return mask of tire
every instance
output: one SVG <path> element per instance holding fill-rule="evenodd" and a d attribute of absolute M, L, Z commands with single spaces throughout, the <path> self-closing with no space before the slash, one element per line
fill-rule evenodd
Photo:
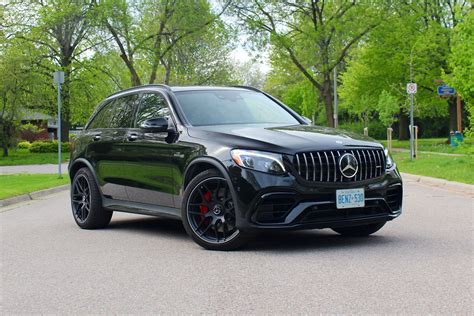
<path fill-rule="evenodd" d="M 113 212 L 105 209 L 102 206 L 102 201 L 100 192 L 92 172 L 87 168 L 81 168 L 76 173 L 71 184 L 71 205 L 73 217 L 78 226 L 84 229 L 97 229 L 106 227 L 110 222 Z"/>
<path fill-rule="evenodd" d="M 248 236 L 238 229 L 235 225 L 235 211 L 234 204 L 228 183 L 221 173 L 214 169 L 210 169 L 198 174 L 189 184 L 185 189 L 181 210 L 183 225 L 187 233 L 194 241 L 205 249 L 227 251 L 236 249 L 243 246 L 248 240 Z"/>
<path fill-rule="evenodd" d="M 346 227 L 332 228 L 332 230 L 338 233 L 343 236 L 350 237 L 365 237 L 370 235 L 376 232 L 382 228 L 385 224 L 387 222 L 383 222 L 381 223 L 377 223 L 365 225 L 357 226 Z"/>

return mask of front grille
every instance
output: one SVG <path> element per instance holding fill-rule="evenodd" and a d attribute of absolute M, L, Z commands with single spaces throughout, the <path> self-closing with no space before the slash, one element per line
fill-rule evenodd
<path fill-rule="evenodd" d="M 385 156 L 382 149 L 359 149 L 349 150 L 345 149 L 343 150 L 333 150 L 325 151 L 305 152 L 296 154 L 293 163 L 299 175 L 307 181 L 320 182 L 348 182 L 361 181 L 379 177 L 385 172 Z M 340 157 L 346 153 L 351 153 L 356 159 L 358 163 L 358 169 L 356 175 L 351 178 L 344 177 L 341 172 L 339 166 Z"/>
<path fill-rule="evenodd" d="M 282 222 L 288 214 L 295 202 L 294 198 L 283 196 L 274 196 L 269 198 L 263 199 L 259 204 L 256 209 L 255 216 L 255 221 L 261 223 L 273 223 Z"/>

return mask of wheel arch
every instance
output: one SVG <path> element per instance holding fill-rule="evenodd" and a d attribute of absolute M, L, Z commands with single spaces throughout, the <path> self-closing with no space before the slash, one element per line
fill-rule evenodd
<path fill-rule="evenodd" d="M 192 179 L 198 174 L 206 170 L 212 169 L 216 169 L 221 173 L 228 183 L 233 200 L 236 202 L 238 201 L 236 191 L 232 182 L 229 174 L 223 164 L 218 160 L 214 158 L 210 157 L 199 157 L 190 162 L 184 173 L 183 190 L 185 190 Z M 238 203 L 235 203 L 236 213 L 240 214 L 239 209 Z"/>
<path fill-rule="evenodd" d="M 69 167 L 69 176 L 72 182 L 77 171 L 84 167 L 89 169 L 93 176 L 94 180 L 96 183 L 100 193 L 102 194 L 95 170 L 92 165 L 89 161 L 83 158 L 77 158 Z"/>

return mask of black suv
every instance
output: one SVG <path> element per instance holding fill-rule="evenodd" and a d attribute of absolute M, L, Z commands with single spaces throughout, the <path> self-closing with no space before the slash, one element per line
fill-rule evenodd
<path fill-rule="evenodd" d="M 75 221 L 81 228 L 90 229 L 106 227 L 110 221 L 113 211 L 176 217 L 181 219 L 188 234 L 200 245 L 208 249 L 227 250 L 239 247 L 256 231 L 273 230 L 328 228 L 346 236 L 366 236 L 379 230 L 385 223 L 401 215 L 402 199 L 402 181 L 396 166 L 382 145 L 370 138 L 344 131 L 311 125 L 309 121 L 266 93 L 250 87 L 170 87 L 163 85 L 149 85 L 129 89 L 112 95 L 99 105 L 73 146 L 69 167 L 72 209 Z"/>

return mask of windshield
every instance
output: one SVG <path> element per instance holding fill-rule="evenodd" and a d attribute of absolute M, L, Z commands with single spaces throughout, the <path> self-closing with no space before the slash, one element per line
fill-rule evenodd
<path fill-rule="evenodd" d="M 258 92 L 251 91 L 231 90 L 207 90 L 205 91 L 186 91 L 176 92 L 175 94 L 188 121 L 194 126 L 237 124 L 259 124 L 272 123 L 289 125 L 300 124 L 300 122 L 281 106 L 263 94 Z"/>

